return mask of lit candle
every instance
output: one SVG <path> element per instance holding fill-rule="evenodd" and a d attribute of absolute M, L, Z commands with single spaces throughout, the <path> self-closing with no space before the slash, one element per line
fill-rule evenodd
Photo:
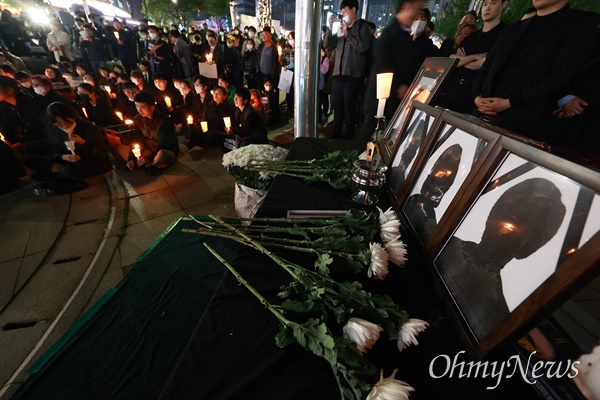
<path fill-rule="evenodd" d="M 120 36 L 118 31 L 116 31 L 115 30 L 114 35 L 117 40 L 120 40 Z"/>
<path fill-rule="evenodd" d="M 224 122 L 226 128 L 231 128 L 231 118 L 229 117 L 225 117 L 223 118 Z"/>
<path fill-rule="evenodd" d="M 207 121 L 202 121 L 201 124 L 201 128 L 203 132 L 207 132 L 208 130 L 208 125 Z"/>
<path fill-rule="evenodd" d="M 9 144 L 7 140 L 6 140 L 4 136 L 0 131 L 0 140 L 8 144 Z"/>
<path fill-rule="evenodd" d="M 111 93 L 111 89 L 110 86 L 106 85 L 107 86 L 104 86 L 105 91 L 109 94 Z"/>
<path fill-rule="evenodd" d="M 116 111 L 116 114 L 118 118 L 122 121 L 123 121 L 123 115 L 120 111 Z"/>
<path fill-rule="evenodd" d="M 139 159 L 141 156 L 141 152 L 140 148 L 138 144 L 136 144 L 132 150 L 133 153 L 136 158 Z"/>
<path fill-rule="evenodd" d="M 385 99 L 389 98 L 392 84 L 393 77 L 393 73 L 381 73 L 377 75 L 377 99 Z"/>
<path fill-rule="evenodd" d="M 283 50 L 281 45 L 279 45 L 278 48 L 278 53 L 280 57 L 283 53 Z"/>
<path fill-rule="evenodd" d="M 384 98 L 378 100 L 378 106 L 377 111 L 376 118 L 383 118 L 384 114 L 385 105 L 386 103 L 386 99 Z"/>
<path fill-rule="evenodd" d="M 187 124 L 190 125 L 194 124 L 193 123 L 193 117 L 190 115 L 189 114 L 187 118 L 186 121 L 187 119 Z"/>
<path fill-rule="evenodd" d="M 82 109 L 82 111 L 86 119 L 87 119 L 89 118 L 86 110 L 83 106 Z"/>
<path fill-rule="evenodd" d="M 210 52 L 206 54 L 206 61 L 208 62 L 212 62 L 213 58 L 213 54 Z"/>
<path fill-rule="evenodd" d="M 67 149 L 68 150 L 70 151 L 72 155 L 75 155 L 75 141 L 69 140 L 64 142 Z"/>
<path fill-rule="evenodd" d="M 133 124 L 133 120 L 129 119 L 127 119 L 126 121 L 125 119 L 125 124 L 129 125 Z"/>
<path fill-rule="evenodd" d="M 166 96 L 165 95 L 164 101 L 165 99 L 165 103 L 168 108 L 172 105 L 170 97 Z"/>

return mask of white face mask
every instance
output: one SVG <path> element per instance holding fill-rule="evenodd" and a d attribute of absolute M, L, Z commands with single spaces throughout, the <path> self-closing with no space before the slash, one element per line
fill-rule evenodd
<path fill-rule="evenodd" d="M 426 21 L 416 20 L 412 23 L 411 28 L 411 34 L 413 35 L 417 35 L 421 34 L 424 30 L 426 25 Z"/>
<path fill-rule="evenodd" d="M 346 24 L 350 24 L 351 21 L 349 16 L 347 15 L 342 18 L 342 19 Z"/>
<path fill-rule="evenodd" d="M 22 82 L 21 85 L 26 88 L 30 88 L 32 87 L 32 83 L 28 81 L 24 82 Z"/>
<path fill-rule="evenodd" d="M 290 46 L 294 46 L 295 42 L 295 40 L 293 39 L 291 39 L 287 42 L 289 42 Z"/>
<path fill-rule="evenodd" d="M 227 43 L 227 47 L 230 48 L 232 48 L 233 47 L 233 43 Z"/>
<path fill-rule="evenodd" d="M 247 45 L 247 49 L 248 51 L 252 51 L 254 47 L 253 45 Z"/>
<path fill-rule="evenodd" d="M 35 87 L 34 90 L 36 94 L 40 95 L 44 95 L 46 91 L 44 87 Z"/>
<path fill-rule="evenodd" d="M 271 88 L 270 86 L 266 85 L 264 87 L 265 91 L 269 92 Z"/>
<path fill-rule="evenodd" d="M 156 33 L 149 33 L 150 39 L 152 40 L 156 40 L 158 36 Z"/>
<path fill-rule="evenodd" d="M 195 86 L 195 89 L 197 93 L 201 93 L 203 91 L 201 86 Z"/>
<path fill-rule="evenodd" d="M 142 41 L 143 40 L 147 40 L 147 35 L 143 34 L 145 35 L 140 35 Z"/>
<path fill-rule="evenodd" d="M 248 36 L 249 38 L 253 38 L 255 35 L 255 33 L 253 32 L 248 32 Z"/>

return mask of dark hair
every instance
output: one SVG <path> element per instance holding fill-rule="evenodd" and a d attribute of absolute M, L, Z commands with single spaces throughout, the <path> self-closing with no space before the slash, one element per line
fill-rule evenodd
<path fill-rule="evenodd" d="M 124 72 L 124 68 L 120 65 L 119 64 L 115 64 L 114 66 L 113 64 L 113 70 L 111 71 L 116 72 L 117 72 L 116 69 L 118 69 L 122 72 L 120 73 Z"/>
<path fill-rule="evenodd" d="M 98 72 L 102 70 L 107 71 L 105 72 L 109 73 L 112 71 L 107 67 L 105 66 L 101 66 L 97 68 Z"/>
<path fill-rule="evenodd" d="M 152 94 L 149 93 L 145 91 L 140 91 L 134 95 L 134 102 L 136 102 L 143 103 L 148 105 L 153 106 L 156 104 Z"/>
<path fill-rule="evenodd" d="M 477 15 L 476 11 L 472 10 L 471 10 L 467 12 L 463 15 L 463 17 L 470 14 L 474 16 L 475 18 L 476 19 L 477 19 Z"/>
<path fill-rule="evenodd" d="M 144 78 L 143 73 L 141 70 L 133 70 L 130 72 L 130 76 L 133 77 L 137 78 L 142 79 Z"/>
<path fill-rule="evenodd" d="M 199 76 L 195 77 L 193 82 L 196 83 L 194 82 L 200 81 L 200 84 L 207 87 L 209 86 L 210 82 L 208 78 L 204 76 Z"/>
<path fill-rule="evenodd" d="M 42 75 L 36 75 L 32 76 L 32 79 L 36 79 L 40 80 L 41 83 L 45 85 L 44 86 L 52 88 L 52 83 L 46 76 Z"/>
<path fill-rule="evenodd" d="M 139 22 L 141 22 L 148 23 L 148 19 L 144 18 L 140 19 Z"/>
<path fill-rule="evenodd" d="M 122 90 L 130 89 L 135 90 L 137 90 L 138 89 L 136 85 L 134 83 L 130 82 L 123 82 L 121 86 Z"/>
<path fill-rule="evenodd" d="M 125 73 L 122 73 L 118 75 L 118 78 L 120 78 L 126 81 L 129 81 L 130 80 L 129 76 Z"/>
<path fill-rule="evenodd" d="M 423 8 L 422 11 L 423 14 L 426 18 L 428 22 L 431 21 L 431 13 L 429 9 L 427 8 Z"/>
<path fill-rule="evenodd" d="M 181 79 L 181 84 L 185 85 L 186 86 L 191 89 L 193 89 L 193 85 L 194 86 L 189 80 L 185 79 L 183 79 L 182 81 Z"/>
<path fill-rule="evenodd" d="M 295 41 L 295 31 L 291 31 L 288 33 L 288 37 L 290 34 Z"/>
<path fill-rule="evenodd" d="M 181 33 L 177 30 L 171 30 L 169 33 L 170 36 L 177 38 L 181 37 Z"/>
<path fill-rule="evenodd" d="M 213 89 L 213 93 L 217 91 L 223 92 L 222 93 L 226 98 L 228 102 L 229 97 L 228 96 L 227 91 L 224 87 L 220 86 L 215 86 Z"/>
<path fill-rule="evenodd" d="M 0 64 L 0 71 L 11 74 L 13 74 L 13 76 L 16 71 L 16 69 L 10 65 L 8 64 Z"/>
<path fill-rule="evenodd" d="M 236 87 L 234 94 L 240 97 L 247 102 L 251 101 L 250 100 L 251 95 L 249 89 L 245 87 L 241 86 L 237 88 Z"/>
<path fill-rule="evenodd" d="M 167 81 L 167 77 L 163 74 L 154 74 L 153 79 L 153 81 L 158 80 L 162 80 Z"/>
<path fill-rule="evenodd" d="M 93 86 L 91 84 L 87 83 L 82 83 L 78 85 L 78 88 L 81 88 L 91 93 L 95 92 L 95 90 Z"/>
<path fill-rule="evenodd" d="M 218 76 L 218 79 L 226 82 L 229 84 L 230 82 L 229 78 L 224 74 Z"/>
<path fill-rule="evenodd" d="M 376 26 L 375 23 L 374 23 L 370 21 L 365 22 L 367 23 L 368 27 L 374 31 L 376 30 Z"/>
<path fill-rule="evenodd" d="M 55 123 L 58 117 L 65 119 L 69 118 L 75 120 L 75 121 L 79 120 L 78 114 L 74 111 L 72 107 L 62 102 L 52 102 L 48 107 L 46 112 L 48 121 L 52 123 Z"/>
<path fill-rule="evenodd" d="M 396 13 L 400 12 L 405 3 L 415 3 L 421 1 L 419 0 L 398 0 L 398 2 L 396 6 Z"/>
<path fill-rule="evenodd" d="M 340 5 L 340 10 L 346 7 L 347 7 L 350 9 L 354 8 L 358 10 L 359 6 L 359 4 L 358 0 L 343 0 Z"/>
<path fill-rule="evenodd" d="M 20 70 L 22 71 L 16 71 L 14 74 L 14 79 L 16 80 L 27 79 L 31 77 L 31 76 L 28 72 L 24 71 Z"/>
<path fill-rule="evenodd" d="M 432 32 L 435 31 L 435 24 L 431 21 L 430 20 L 427 24 L 427 26 Z"/>

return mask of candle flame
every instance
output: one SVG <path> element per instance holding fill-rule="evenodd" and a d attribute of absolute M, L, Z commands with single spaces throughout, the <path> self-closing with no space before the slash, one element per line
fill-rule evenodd
<path fill-rule="evenodd" d="M 567 253 L 568 254 L 572 254 L 578 250 L 575 248 L 570 249 Z"/>
<path fill-rule="evenodd" d="M 134 147 L 137 151 L 138 150 L 140 149 L 140 146 L 137 144 L 135 144 Z"/>
<path fill-rule="evenodd" d="M 129 119 L 127 119 L 126 121 L 125 119 L 125 124 L 129 125 L 133 124 L 133 120 Z"/>

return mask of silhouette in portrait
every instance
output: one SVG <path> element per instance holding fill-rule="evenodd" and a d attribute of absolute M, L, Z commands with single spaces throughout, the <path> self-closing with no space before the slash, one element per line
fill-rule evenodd
<path fill-rule="evenodd" d="M 437 259 L 436 265 L 454 298 L 476 336 L 481 339 L 510 313 L 503 292 L 501 270 L 513 259 L 521 260 L 529 257 L 551 240 L 556 234 L 565 217 L 566 209 L 561 199 L 561 192 L 551 181 L 541 178 L 532 178 L 519 183 L 505 191 L 494 204 L 487 219 L 481 241 L 477 243 L 462 240 L 455 236 L 451 238 Z M 524 269 L 522 279 L 532 279 Z"/>
<path fill-rule="evenodd" d="M 421 188 L 420 193 L 412 195 L 407 201 L 404 207 L 405 212 L 419 238 L 423 241 L 427 239 L 438 223 L 434 209 L 438 207 L 444 196 L 453 184 L 456 178 L 462 155 L 462 147 L 458 144 L 454 144 L 446 149 L 439 157 L 431 169 Z"/>
<path fill-rule="evenodd" d="M 408 167 L 415 157 L 420 146 L 424 138 L 426 130 L 426 120 L 419 120 L 415 128 L 410 137 L 406 139 L 409 142 L 400 155 L 400 160 L 398 166 L 391 169 L 390 183 L 392 191 L 396 194 L 405 180 Z M 397 150 L 401 151 L 402 149 Z"/>

